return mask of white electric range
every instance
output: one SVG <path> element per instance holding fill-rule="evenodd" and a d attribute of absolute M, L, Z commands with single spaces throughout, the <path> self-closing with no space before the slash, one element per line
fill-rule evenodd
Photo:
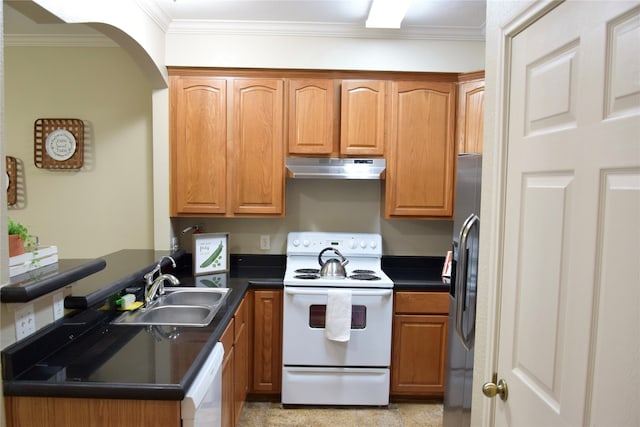
<path fill-rule="evenodd" d="M 336 405 L 387 405 L 389 397 L 389 375 L 393 295 L 393 281 L 381 270 L 382 240 L 380 234 L 360 233 L 291 232 L 287 240 L 287 262 L 284 279 L 282 404 Z M 329 294 L 340 289 L 340 297 L 350 301 L 350 328 L 347 323 L 346 340 L 337 341 L 327 333 L 327 323 L 334 319 L 327 318 Z M 321 265 L 332 258 L 340 260 L 346 271 L 345 277 L 327 277 L 321 275 Z"/>

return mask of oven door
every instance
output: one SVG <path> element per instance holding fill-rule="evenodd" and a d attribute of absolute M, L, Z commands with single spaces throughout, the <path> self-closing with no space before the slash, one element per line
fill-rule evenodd
<path fill-rule="evenodd" d="M 325 338 L 325 313 L 328 295 L 328 288 L 300 287 L 286 286 L 284 290 L 283 345 L 283 364 L 290 366 L 351 366 L 388 367 L 390 363 L 393 290 L 389 289 L 352 289 L 352 323 L 350 333 L 350 339 L 346 342 L 337 342 Z"/>

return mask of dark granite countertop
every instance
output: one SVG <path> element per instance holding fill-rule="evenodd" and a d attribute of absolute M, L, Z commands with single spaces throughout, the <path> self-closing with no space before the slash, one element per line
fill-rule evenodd
<path fill-rule="evenodd" d="M 109 322 L 120 313 L 100 307 L 107 297 L 103 289 L 118 293 L 131 286 L 140 285 L 141 276 L 163 256 L 164 252 L 131 250 L 105 256 L 107 267 L 96 277 L 84 279 L 82 285 L 74 288 L 75 297 L 98 304 L 68 315 L 2 351 L 4 395 L 175 400 L 181 400 L 195 378 L 200 368 L 219 339 L 249 287 L 260 288 L 282 287 L 284 268 L 284 256 L 261 257 L 258 261 L 239 256 L 234 257 L 231 272 L 205 276 L 191 276 L 190 255 L 177 257 L 177 267 L 174 273 L 180 278 L 182 286 L 198 286 L 200 280 L 220 280 L 220 285 L 231 289 L 225 302 L 208 327 L 150 328 L 142 326 L 114 325 Z M 167 338 L 177 333 L 177 338 Z M 97 293 L 99 298 L 92 297 Z"/>
<path fill-rule="evenodd" d="M 217 342 L 248 289 L 253 288 L 281 288 L 286 262 L 285 255 L 231 255 L 230 272 L 204 276 L 191 276 L 191 258 L 189 254 L 176 254 L 178 267 L 172 272 L 181 279 L 182 286 L 199 286 L 215 284 L 232 289 L 226 301 L 207 328 L 181 327 L 177 330 L 170 327 L 150 329 L 142 326 L 114 325 L 109 322 L 119 313 L 99 307 L 110 294 L 121 292 L 127 287 L 141 285 L 141 276 L 167 252 L 128 250 L 105 256 L 107 268 L 74 284 L 74 297 L 85 301 L 87 307 L 70 314 L 2 351 L 4 395 L 175 400 L 181 400 L 192 383 L 206 358 Z M 448 287 L 439 278 L 442 260 L 436 257 L 384 257 L 382 267 L 393 280 L 397 290 L 422 290 L 447 291 Z M 168 338 L 170 332 L 178 337 Z"/>
<path fill-rule="evenodd" d="M 86 259 L 69 259 L 61 260 L 53 264 L 24 273 L 11 278 L 9 284 L 0 288 L 0 301 L 5 303 L 14 302 L 27 302 L 66 286 L 70 284 L 92 275 L 105 268 L 107 262 L 103 259 L 99 258 L 94 260 Z"/>
<path fill-rule="evenodd" d="M 386 256 L 382 258 L 382 270 L 394 281 L 394 290 L 398 291 L 424 291 L 445 292 L 449 292 L 449 286 L 441 277 L 444 258 L 440 257 L 400 256 Z"/>

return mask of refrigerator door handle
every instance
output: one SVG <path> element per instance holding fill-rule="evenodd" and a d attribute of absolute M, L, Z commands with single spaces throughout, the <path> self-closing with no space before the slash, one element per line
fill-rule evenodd
<path fill-rule="evenodd" d="M 455 323 L 455 327 L 456 333 L 467 351 L 471 350 L 471 340 L 464 335 L 463 328 L 464 313 L 467 288 L 467 269 L 468 265 L 467 252 L 467 242 L 469 234 L 474 225 L 479 224 L 479 217 L 472 213 L 465 221 L 461 229 L 459 237 L 458 261 L 457 265 L 455 289 L 456 304 Z"/>

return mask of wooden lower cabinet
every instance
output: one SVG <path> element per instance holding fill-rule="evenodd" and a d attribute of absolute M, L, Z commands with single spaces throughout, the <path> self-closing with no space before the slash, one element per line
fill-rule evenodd
<path fill-rule="evenodd" d="M 238 424 L 241 413 L 248 390 L 249 366 L 249 311 L 250 301 L 246 296 L 237 309 L 233 318 L 223 333 L 220 340 L 224 347 L 225 353 L 222 366 L 222 427 L 231 427 Z"/>
<path fill-rule="evenodd" d="M 281 391 L 282 361 L 282 310 L 283 292 L 280 288 L 276 290 L 252 290 L 254 307 L 253 314 L 253 376 L 250 390 L 251 394 L 278 395 Z"/>
<path fill-rule="evenodd" d="M 234 366 L 233 370 L 234 394 L 234 424 L 237 425 L 239 421 L 242 409 L 248 393 L 249 361 L 249 325 L 248 298 L 245 297 L 236 311 L 234 318 Z"/>
<path fill-rule="evenodd" d="M 142 427 L 176 427 L 181 425 L 181 403 L 177 401 L 145 400 L 100 399 L 8 396 L 5 399 L 5 407 L 7 427 L 30 427 L 37 426 L 60 427 L 75 426 L 98 427 L 108 427 L 124 425 Z"/>
<path fill-rule="evenodd" d="M 449 296 L 447 292 L 395 292 L 394 304 L 391 374 L 391 398 L 419 398 L 424 397 L 441 398 L 444 393 L 446 360 Z"/>

